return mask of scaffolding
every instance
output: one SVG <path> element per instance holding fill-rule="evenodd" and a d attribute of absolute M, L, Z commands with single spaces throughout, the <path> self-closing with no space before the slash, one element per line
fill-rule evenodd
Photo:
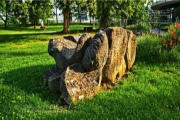
<path fill-rule="evenodd" d="M 152 11 L 147 11 L 147 13 L 150 17 L 149 23 L 150 22 L 152 24 L 158 24 L 159 26 L 162 25 L 167 25 L 172 23 L 172 10 L 150 10 Z"/>
<path fill-rule="evenodd" d="M 157 28 L 158 32 L 157 33 L 160 37 L 161 33 L 162 32 L 167 31 L 167 27 L 164 26 L 170 26 L 168 25 L 172 24 L 172 10 L 150 10 L 152 11 L 147 11 L 148 15 L 149 13 L 150 18 L 149 23 L 151 24 L 152 28 Z"/>

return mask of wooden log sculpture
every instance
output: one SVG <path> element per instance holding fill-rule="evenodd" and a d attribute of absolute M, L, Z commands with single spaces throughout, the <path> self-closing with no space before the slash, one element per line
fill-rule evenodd
<path fill-rule="evenodd" d="M 49 41 L 48 49 L 48 53 L 55 59 L 56 65 L 52 67 L 47 69 L 44 76 L 48 84 L 49 90 L 57 91 L 61 92 L 61 96 L 68 104 L 76 102 L 86 98 L 91 97 L 97 94 L 98 88 L 102 86 L 102 82 L 104 84 L 113 83 L 120 79 L 132 66 L 135 60 L 136 52 L 136 37 L 132 31 L 128 30 L 118 27 L 110 27 L 102 31 L 98 32 L 92 39 L 88 33 L 83 34 L 80 38 L 71 36 L 62 38 L 54 38 Z"/>

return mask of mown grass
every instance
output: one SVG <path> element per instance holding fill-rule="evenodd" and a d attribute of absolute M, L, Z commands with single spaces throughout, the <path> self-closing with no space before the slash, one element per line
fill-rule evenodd
<path fill-rule="evenodd" d="M 57 24 L 51 25 L 44 25 L 46 26 L 46 30 L 42 30 L 40 29 L 40 25 L 37 25 L 35 29 L 34 30 L 34 26 L 28 26 L 24 27 L 17 25 L 13 25 L 11 24 L 7 26 L 7 29 L 4 29 L 4 25 L 2 24 L 0 24 L 0 31 L 1 29 L 0 35 L 5 35 L 14 34 L 18 35 L 23 34 L 38 34 L 51 33 L 51 34 L 55 33 L 59 32 L 58 33 L 62 31 L 63 29 L 63 25 L 61 24 L 55 25 Z M 84 27 L 86 27 L 93 26 L 88 23 L 70 23 L 70 24 L 69 28 L 71 33 L 78 33 L 84 31 Z"/>
<path fill-rule="evenodd" d="M 131 71 L 127 73 L 127 77 L 118 82 L 114 88 L 100 93 L 92 99 L 85 100 L 75 105 L 74 106 L 73 110 L 60 109 L 58 105 L 61 101 L 56 101 L 56 95 L 45 86 L 43 79 L 43 72 L 49 67 L 55 64 L 53 58 L 48 55 L 47 50 L 48 40 L 56 36 L 61 37 L 64 35 L 50 34 L 43 34 L 29 35 L 25 34 L 15 35 L 12 33 L 7 35 L 2 35 L 0 38 L 0 119 L 4 120 L 35 119 L 39 120 L 68 119 L 68 120 L 75 119 L 97 119 L 101 120 L 108 119 L 152 119 L 154 120 L 159 119 L 165 120 L 166 119 L 172 119 L 176 120 L 180 119 L 180 75 L 180 48 L 178 46 L 170 52 L 166 52 L 161 46 L 160 39 L 154 36 L 146 35 L 138 37 L 137 54 L 135 63 Z"/>

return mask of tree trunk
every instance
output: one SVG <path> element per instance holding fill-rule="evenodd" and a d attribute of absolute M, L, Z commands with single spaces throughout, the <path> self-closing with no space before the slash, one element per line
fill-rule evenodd
<path fill-rule="evenodd" d="M 93 28 L 96 29 L 96 23 L 94 15 L 93 15 L 92 19 L 93 17 Z"/>
<path fill-rule="evenodd" d="M 91 16 L 91 12 L 89 16 L 90 18 L 90 26 L 92 23 Z"/>
<path fill-rule="evenodd" d="M 124 29 L 126 29 L 127 24 L 127 20 L 129 19 L 125 18 L 124 21 Z"/>
<path fill-rule="evenodd" d="M 5 30 L 7 28 L 7 24 L 8 16 L 8 1 L 6 1 L 6 10 L 5 17 L 4 24 Z"/>
<path fill-rule="evenodd" d="M 4 28 L 7 29 L 7 20 L 4 20 Z"/>
<path fill-rule="evenodd" d="M 104 29 L 108 27 L 108 17 L 106 16 L 102 16 L 100 20 L 100 29 Z"/>
<path fill-rule="evenodd" d="M 47 20 L 47 26 L 49 26 L 49 20 Z"/>
<path fill-rule="evenodd" d="M 58 19 L 57 10 L 57 6 L 56 8 L 56 22 L 58 25 Z"/>
<path fill-rule="evenodd" d="M 34 29 L 36 29 L 36 21 L 34 21 Z"/>
<path fill-rule="evenodd" d="M 100 26 L 99 24 L 100 29 L 104 29 L 108 27 L 108 23 L 109 13 L 106 12 L 111 10 L 106 10 L 107 11 L 103 11 L 103 12 L 100 19 Z M 106 3 L 104 1 L 102 9 L 103 7 L 105 9 L 105 5 Z M 107 8 L 106 7 L 106 9 L 107 9 Z"/>
<path fill-rule="evenodd" d="M 72 13 L 69 13 L 69 21 L 71 24 L 72 20 Z"/>
<path fill-rule="evenodd" d="M 64 25 L 63 28 L 64 26 L 63 31 L 65 33 L 69 33 L 69 11 L 68 10 L 64 10 L 63 12 L 64 18 Z"/>

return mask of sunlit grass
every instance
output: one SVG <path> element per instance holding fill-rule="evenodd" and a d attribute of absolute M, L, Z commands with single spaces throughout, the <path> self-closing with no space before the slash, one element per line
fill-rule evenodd
<path fill-rule="evenodd" d="M 34 30 L 34 26 L 22 27 L 21 27 L 18 25 L 9 25 L 7 28 L 7 29 L 2 28 L 4 27 L 1 23 L 0 25 L 0 35 L 5 35 L 16 34 L 20 35 L 21 34 L 37 34 L 50 33 L 61 32 L 63 30 L 63 26 L 62 24 L 56 25 L 48 25 L 46 26 L 46 30 L 42 30 L 40 29 L 40 25 L 37 25 L 35 29 Z M 85 24 L 81 24 L 79 23 L 73 24 L 73 22 L 71 26 L 71 23 L 69 28 L 71 32 L 72 30 L 74 34 L 75 33 L 77 32 L 78 34 L 79 32 L 84 30 L 84 27 L 93 26 L 88 24 L 89 23 Z"/>
<path fill-rule="evenodd" d="M 24 34 L 18 35 L 13 35 L 9 34 L 0 36 L 0 119 L 5 120 L 28 119 L 40 119 L 38 120 L 47 119 L 47 120 L 54 119 L 97 119 L 101 120 L 108 119 L 149 119 L 157 120 L 155 119 L 171 119 L 176 120 L 180 119 L 180 95 L 179 97 L 180 89 L 180 51 L 179 46 L 169 53 L 161 49 L 161 43 L 159 38 L 147 35 L 138 38 L 137 54 L 135 63 L 131 71 L 127 73 L 127 77 L 119 81 L 114 88 L 100 93 L 92 99 L 85 100 L 75 105 L 73 110 L 62 109 L 57 105 L 61 102 L 56 100 L 56 94 L 48 90 L 44 83 L 43 78 L 44 71 L 49 67 L 55 65 L 55 61 L 47 54 L 47 47 L 49 39 L 56 37 L 63 37 L 63 35 L 57 34 L 46 34 L 28 35 Z M 172 55 L 171 59 L 167 58 Z"/>

